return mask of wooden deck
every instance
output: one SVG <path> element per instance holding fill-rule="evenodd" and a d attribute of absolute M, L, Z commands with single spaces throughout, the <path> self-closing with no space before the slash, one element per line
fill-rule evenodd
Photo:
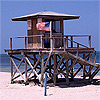
<path fill-rule="evenodd" d="M 5 52 L 7 52 L 8 55 L 13 54 L 33 54 L 31 53 L 35 54 L 34 53 L 40 54 L 38 53 L 44 53 L 48 54 L 51 50 L 50 48 L 42 48 L 44 49 L 40 48 L 41 49 L 36 48 L 38 49 L 11 49 L 13 50 L 9 49 L 6 49 Z M 77 48 L 66 48 L 68 49 L 60 48 L 55 48 L 54 47 L 53 52 L 60 53 L 60 52 L 64 53 L 69 52 L 73 54 L 77 53 Z M 94 48 L 87 48 L 89 49 L 85 48 L 79 48 L 78 51 L 80 53 L 93 53 L 94 52 Z"/>

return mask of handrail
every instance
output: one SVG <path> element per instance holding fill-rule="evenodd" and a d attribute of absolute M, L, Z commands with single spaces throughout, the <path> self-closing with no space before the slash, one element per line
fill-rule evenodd
<path fill-rule="evenodd" d="M 9 38 L 24 38 L 27 37 L 25 38 L 32 37 L 39 37 L 43 35 L 31 35 L 29 36 L 24 36 L 12 37 Z"/>
<path fill-rule="evenodd" d="M 65 38 L 66 39 L 73 42 L 82 46 L 86 48 L 90 49 L 90 48 L 77 42 L 67 38 Z M 51 37 L 53 38 L 47 37 L 43 37 L 43 39 L 48 39 L 46 38 L 51 39 L 53 39 L 56 38 L 54 39 L 59 38 L 63 38 L 64 39 L 63 37 Z"/>
<path fill-rule="evenodd" d="M 92 35 L 63 35 L 65 36 L 72 37 L 70 36 L 77 37 L 88 37 Z"/>
<path fill-rule="evenodd" d="M 75 44 L 80 45 L 88 49 L 92 46 L 90 46 L 91 44 L 92 43 L 89 43 L 90 45 L 88 46 L 90 47 L 88 47 L 77 42 L 70 39 L 68 39 L 68 36 L 72 37 L 70 36 L 79 37 L 84 37 L 82 36 L 86 37 L 84 36 L 89 36 L 89 38 L 90 42 L 91 42 L 91 35 L 63 35 L 60 37 L 58 36 L 50 38 L 51 37 L 45 37 L 42 35 L 32 35 L 28 36 L 22 36 L 14 37 L 10 37 L 10 49 L 12 49 L 12 38 L 24 38 L 24 48 L 26 48 L 26 38 L 33 37 L 41 37 L 41 48 L 42 46 L 43 42 L 42 44 L 43 40 L 44 39 L 48 39 L 46 38 L 53 39 L 59 38 L 66 39 L 65 42 L 66 40 L 69 41 L 68 40 L 72 42 L 73 43 L 77 43 Z M 69 46 L 68 45 L 68 44 L 65 43 L 65 45 Z M 65 46 L 64 46 L 65 48 L 67 47 Z M 68 43 L 69 42 L 67 42 L 67 43 Z"/>

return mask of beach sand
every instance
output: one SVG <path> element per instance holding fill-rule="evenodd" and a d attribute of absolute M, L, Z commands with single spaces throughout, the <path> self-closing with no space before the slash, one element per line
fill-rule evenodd
<path fill-rule="evenodd" d="M 47 96 L 44 96 L 44 87 L 36 86 L 38 85 L 34 86 L 33 84 L 30 84 L 26 86 L 23 84 L 10 84 L 10 73 L 4 72 L 0 72 L 0 100 L 100 100 L 100 75 L 96 76 L 95 79 L 99 79 L 97 86 L 96 84 L 94 85 L 95 84 L 88 85 L 80 83 L 76 84 L 72 84 L 68 87 L 64 85 L 57 86 L 53 87 L 48 87 L 47 92 Z"/>

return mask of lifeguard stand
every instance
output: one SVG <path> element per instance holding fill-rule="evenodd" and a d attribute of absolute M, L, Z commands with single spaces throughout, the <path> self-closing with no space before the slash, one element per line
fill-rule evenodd
<path fill-rule="evenodd" d="M 24 80 L 25 83 L 28 83 L 30 79 L 34 78 L 35 80 L 37 76 L 37 78 L 41 84 L 41 86 L 43 86 L 44 78 L 44 72 L 46 72 L 49 74 L 48 79 L 49 80 L 53 80 L 55 86 L 57 83 L 58 76 L 61 72 L 66 80 L 65 84 L 66 83 L 68 86 L 69 82 L 69 78 L 73 79 L 79 72 L 82 68 L 83 72 L 83 79 L 84 79 L 89 76 L 89 80 L 93 79 L 94 76 L 99 72 L 100 68 L 100 64 L 97 64 L 96 61 L 96 52 L 93 47 L 92 49 L 91 46 L 91 36 L 89 35 L 65 35 L 64 32 L 63 22 L 64 20 L 77 19 L 79 18 L 79 16 L 66 14 L 59 13 L 47 11 L 43 11 L 38 13 L 37 13 L 19 17 L 13 18 L 12 21 L 27 21 L 27 36 L 17 37 L 11 37 L 10 40 L 10 49 L 6 49 L 5 52 L 7 52 L 8 55 L 10 55 L 11 63 L 11 82 L 13 83 L 15 79 L 21 76 Z M 52 33 L 52 37 L 50 37 L 50 32 L 42 31 L 38 31 L 36 27 L 36 24 L 39 22 L 49 22 L 52 21 L 52 30 L 51 28 Z M 16 49 L 15 50 L 12 46 L 12 42 L 14 38 L 24 38 L 24 48 Z M 80 43 L 73 40 L 74 37 L 88 37 L 89 43 L 88 41 L 88 46 L 86 46 Z M 26 64 L 25 65 L 25 70 L 21 73 L 19 69 L 20 68 L 22 63 Z M 91 54 L 94 53 L 94 62 L 91 62 Z M 76 69 L 74 73 L 74 68 L 76 64 L 79 64 L 77 70 Z M 19 65 L 17 66 L 14 60 L 16 60 L 20 61 Z M 23 55 L 22 59 L 15 55 Z M 20 73 L 18 74 L 20 75 L 15 76 L 16 72 Z M 96 68 L 92 73 L 92 69 L 95 67 Z M 16 70 L 14 72 L 14 66 Z M 45 43 L 46 40 L 48 44 Z M 27 66 L 31 67 L 29 68 L 29 70 Z M 25 79 L 24 76 L 23 76 L 25 73 Z M 52 43 L 50 42 L 52 39 Z M 31 77 L 29 76 L 34 75 Z M 46 57 L 43 56 L 46 55 Z M 33 72 L 34 74 L 31 73 Z M 81 53 L 81 57 L 80 55 Z M 37 56 L 38 54 L 38 58 Z M 39 76 L 40 74 L 40 78 Z"/>
<path fill-rule="evenodd" d="M 31 36 L 34 35 L 34 37 L 30 37 L 28 40 L 28 48 L 39 48 L 41 47 L 41 43 L 39 35 L 43 35 L 43 36 L 48 38 L 49 36 L 50 38 L 50 32 L 47 32 L 43 31 L 45 32 L 39 31 L 37 31 L 36 26 L 37 23 L 42 22 L 48 22 L 52 21 L 52 33 L 53 37 L 58 36 L 58 37 L 62 37 L 64 34 L 63 30 L 64 30 L 63 24 L 63 20 L 76 19 L 80 18 L 79 17 L 79 16 L 64 14 L 58 13 L 47 11 L 43 11 L 38 13 L 37 13 L 24 16 L 11 19 L 13 20 L 11 21 L 27 21 L 27 36 Z M 56 42 L 54 47 L 56 48 L 57 47 L 61 47 L 63 46 L 63 42 L 62 39 L 57 39 L 55 40 Z M 35 37 L 36 36 L 38 37 Z M 50 41 L 49 42 L 50 44 Z"/>

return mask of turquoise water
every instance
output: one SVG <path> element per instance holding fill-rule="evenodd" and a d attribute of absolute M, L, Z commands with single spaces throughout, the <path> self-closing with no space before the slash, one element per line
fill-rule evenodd
<path fill-rule="evenodd" d="M 0 54 L 0 72 L 10 72 L 10 57 L 8 55 L 4 54 Z M 96 59 L 96 63 L 100 63 L 100 52 L 97 52 L 96 56 L 97 54 Z M 25 70 L 24 68 L 24 64 L 23 62 L 21 66 L 22 66 L 20 69 L 21 72 Z M 77 63 L 74 67 L 75 72 L 79 67 L 79 65 Z M 23 56 L 22 55 L 18 55 L 18 58 L 22 58 Z M 20 62 L 15 60 L 16 65 L 20 64 L 18 63 Z M 94 55 L 94 54 L 92 54 L 92 61 L 93 63 Z M 39 55 L 37 55 L 37 58 L 39 58 Z M 100 75 L 100 70 L 98 74 Z M 34 62 L 32 61 L 31 61 L 32 63 Z M 95 69 L 94 67 L 93 71 Z M 44 59 L 46 56 L 45 54 L 45 56 Z M 28 67 L 30 68 L 29 65 Z M 14 69 L 15 71 L 15 66 Z M 81 71 L 80 74 L 82 71 L 81 69 Z M 80 54 L 80 56 L 81 56 L 81 55 Z M 53 61 L 52 62 L 53 64 Z M 69 61 L 69 63 L 70 63 L 70 62 Z"/>

